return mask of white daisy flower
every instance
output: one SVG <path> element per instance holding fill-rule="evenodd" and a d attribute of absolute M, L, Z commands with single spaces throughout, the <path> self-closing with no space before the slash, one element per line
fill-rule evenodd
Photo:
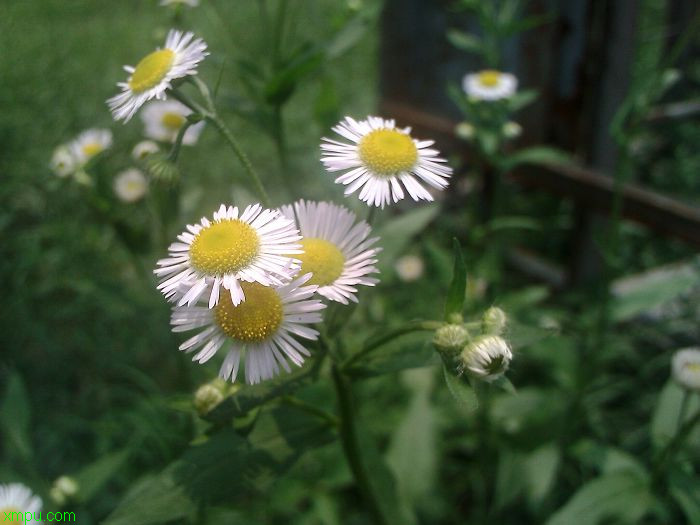
<path fill-rule="evenodd" d="M 357 290 L 356 285 L 374 286 L 379 280 L 368 276 L 379 272 L 374 265 L 377 261 L 376 256 L 381 248 L 370 248 L 379 238 L 368 238 L 371 232 L 370 226 L 364 221 L 356 223 L 356 215 L 346 208 L 329 202 L 316 202 L 299 200 L 292 206 L 282 206 L 282 213 L 289 218 L 296 220 L 302 236 L 301 245 L 304 253 L 296 256 L 302 262 L 300 274 L 312 273 L 309 283 L 318 286 L 318 293 L 333 301 L 348 305 L 348 300 L 358 302 L 355 294 Z"/>
<path fill-rule="evenodd" d="M 687 348 L 676 352 L 672 359 L 672 370 L 674 380 L 681 386 L 689 390 L 700 391 L 700 348 Z"/>
<path fill-rule="evenodd" d="M 140 142 L 135 145 L 132 151 L 132 157 L 136 160 L 143 160 L 149 155 L 158 152 L 160 148 L 156 143 L 150 140 L 145 140 Z"/>
<path fill-rule="evenodd" d="M 486 381 L 491 381 L 500 377 L 507 369 L 513 356 L 512 352 L 508 344 L 504 339 L 497 335 L 484 335 L 477 339 L 469 345 L 465 347 L 460 356 L 460 366 L 463 371 L 471 375 Z"/>
<path fill-rule="evenodd" d="M 71 152 L 69 147 L 65 145 L 61 145 L 54 150 L 50 164 L 52 171 L 59 177 L 66 177 L 72 174 L 77 167 L 76 161 Z"/>
<path fill-rule="evenodd" d="M 229 299 L 220 301 L 213 310 L 204 306 L 182 306 L 174 308 L 171 319 L 174 333 L 202 328 L 199 333 L 183 343 L 178 349 L 188 352 L 198 351 L 193 360 L 204 364 L 223 347 L 228 351 L 218 375 L 225 380 L 235 381 L 242 356 L 244 361 L 246 383 L 253 384 L 269 379 L 280 373 L 281 367 L 290 372 L 289 361 L 298 366 L 302 365 L 304 357 L 311 354 L 293 336 L 315 341 L 318 336 L 318 331 L 305 325 L 321 322 L 320 310 L 326 307 L 320 300 L 310 299 L 317 289 L 315 285 L 303 286 L 311 277 L 310 273 L 278 287 L 269 287 L 256 283 L 241 282 L 247 300 L 235 306 Z"/>
<path fill-rule="evenodd" d="M 185 123 L 187 115 L 192 114 L 191 110 L 177 100 L 168 100 L 166 101 L 153 101 L 145 106 L 141 115 L 145 128 L 144 135 L 152 139 L 165 142 L 174 142 L 180 129 Z M 188 127 L 183 138 L 182 144 L 187 145 L 194 145 L 197 141 L 205 125 L 204 120 Z"/>
<path fill-rule="evenodd" d="M 130 75 L 127 81 L 116 84 L 122 89 L 121 93 L 107 100 L 109 106 L 115 120 L 129 121 L 140 107 L 150 99 L 166 99 L 165 91 L 170 88 L 173 80 L 183 77 L 196 74 L 198 64 L 209 54 L 205 51 L 208 45 L 201 39 L 195 38 L 192 32 L 185 33 L 175 30 L 170 30 L 167 36 L 164 48 L 159 48 L 140 60 L 136 67 L 127 66 L 123 67 Z"/>
<path fill-rule="evenodd" d="M 159 6 L 171 6 L 186 5 L 190 7 L 197 7 L 199 4 L 199 0 L 161 0 Z"/>
<path fill-rule="evenodd" d="M 359 198 L 371 206 L 382 206 L 403 199 L 405 189 L 414 200 L 434 200 L 418 179 L 441 191 L 447 186 L 452 170 L 439 155 L 438 151 L 430 148 L 435 141 L 419 141 L 410 137 L 410 128 L 396 128 L 394 121 L 371 116 L 360 122 L 348 117 L 332 129 L 351 143 L 323 138 L 321 160 L 328 172 L 346 171 L 334 181 L 346 185 L 345 195 L 349 195 L 360 189 Z"/>
<path fill-rule="evenodd" d="M 479 72 L 465 75 L 463 79 L 463 89 L 468 96 L 476 100 L 480 100 L 493 101 L 508 98 L 515 94 L 517 87 L 517 79 L 514 75 L 493 70 L 484 70 Z"/>
<path fill-rule="evenodd" d="M 32 518 L 27 519 L 40 523 L 40 513 L 42 506 L 42 501 L 38 496 L 34 495 L 30 489 L 19 483 L 12 483 L 8 484 L 0 484 L 0 515 L 8 524 L 21 524 L 25 523 L 25 513 L 30 513 Z"/>
<path fill-rule="evenodd" d="M 70 151 L 78 167 L 83 166 L 93 158 L 104 151 L 110 148 L 112 144 L 112 132 L 107 129 L 102 129 L 92 128 L 83 132 L 69 144 Z"/>
<path fill-rule="evenodd" d="M 129 203 L 135 202 L 144 197 L 148 189 L 148 181 L 142 172 L 135 168 L 130 168 L 121 172 L 115 176 L 113 187 L 115 193 L 120 200 Z"/>
<path fill-rule="evenodd" d="M 289 255 L 302 253 L 298 242 L 301 238 L 292 220 L 285 217 L 277 210 L 264 209 L 258 204 L 247 206 L 239 216 L 239 208 L 223 205 L 213 214 L 213 221 L 203 217 L 199 224 L 188 225 L 186 230 L 177 237 L 179 241 L 170 245 L 168 258 L 158 261 L 158 268 L 153 272 L 162 279 L 157 288 L 169 299 L 177 302 L 178 306 L 194 304 L 205 291 L 209 293 L 209 309 L 218 303 L 221 287 L 228 291 L 234 306 L 245 300 L 245 292 L 240 281 L 260 283 L 265 286 L 280 285 L 298 271 L 300 263 Z"/>

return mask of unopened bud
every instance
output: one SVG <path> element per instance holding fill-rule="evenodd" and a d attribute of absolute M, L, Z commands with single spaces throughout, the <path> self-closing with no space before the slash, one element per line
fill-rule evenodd
<path fill-rule="evenodd" d="M 475 129 L 473 125 L 467 122 L 461 122 L 455 126 L 455 134 L 460 138 L 469 141 L 474 137 L 475 133 Z"/>
<path fill-rule="evenodd" d="M 177 181 L 179 175 L 179 171 L 176 165 L 170 160 L 166 154 L 158 153 L 154 153 L 146 157 L 145 162 L 145 168 L 149 175 L 155 180 L 167 184 Z"/>
<path fill-rule="evenodd" d="M 439 328 L 434 334 L 433 343 L 438 351 L 449 356 L 456 356 L 468 341 L 469 337 L 468 332 L 464 326 L 460 324 L 446 324 Z"/>
<path fill-rule="evenodd" d="M 145 140 L 140 142 L 135 145 L 132 151 L 132 157 L 136 160 L 143 160 L 150 155 L 158 152 L 160 148 L 155 142 L 149 140 Z"/>
<path fill-rule="evenodd" d="M 482 329 L 485 334 L 494 335 L 500 335 L 504 332 L 507 321 L 507 317 L 504 311 L 497 307 L 492 307 L 485 311 L 482 317 Z"/>
<path fill-rule="evenodd" d="M 511 139 L 520 136 L 522 132 L 522 128 L 519 124 L 515 122 L 509 121 L 503 125 L 502 132 L 504 137 Z"/>
<path fill-rule="evenodd" d="M 67 476 L 61 476 L 55 480 L 49 494 L 52 500 L 58 505 L 63 505 L 77 494 L 79 489 L 78 483 L 74 478 Z"/>
<path fill-rule="evenodd" d="M 200 415 L 204 415 L 208 413 L 221 403 L 224 399 L 225 395 L 225 383 L 218 380 L 214 380 L 199 387 L 194 396 L 194 405 L 197 411 Z"/>
<path fill-rule="evenodd" d="M 672 373 L 674 381 L 682 387 L 689 390 L 700 392 L 700 348 L 687 348 L 676 352 L 673 356 L 672 361 Z"/>
<path fill-rule="evenodd" d="M 480 379 L 487 381 L 491 381 L 496 379 L 502 375 L 507 369 L 512 358 L 512 352 L 507 342 L 502 338 L 495 335 L 484 335 L 465 347 L 460 355 L 460 367 L 462 371 Z"/>

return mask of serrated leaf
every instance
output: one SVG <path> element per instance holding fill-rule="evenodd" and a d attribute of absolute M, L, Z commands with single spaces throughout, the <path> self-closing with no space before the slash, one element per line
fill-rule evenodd
<path fill-rule="evenodd" d="M 455 371 L 443 361 L 443 373 L 448 389 L 454 398 L 458 403 L 469 411 L 474 411 L 478 408 L 479 404 L 478 398 L 476 393 L 464 376 L 457 375 Z"/>
<path fill-rule="evenodd" d="M 649 510 L 653 502 L 653 497 L 650 492 L 648 480 L 633 472 L 624 471 L 602 476 L 591 481 L 582 486 L 564 506 L 551 516 L 545 525 L 598 525 L 606 519 L 611 520 L 615 523 L 638 523 Z"/>
<path fill-rule="evenodd" d="M 103 525 L 153 525 L 165 523 L 183 518 L 192 519 L 196 508 L 195 504 L 189 498 L 182 487 L 174 481 L 171 467 L 162 473 L 154 476 L 148 476 L 135 484 L 122 500 L 115 510 L 103 521 Z"/>
<path fill-rule="evenodd" d="M 2 404 L 0 408 L 0 423 L 1 431 L 4 436 L 8 452 L 16 454 L 22 461 L 29 461 L 32 456 L 32 448 L 29 433 L 30 427 L 31 409 L 27 392 L 21 377 L 18 372 L 13 372 L 7 381 Z"/>
<path fill-rule="evenodd" d="M 521 164 L 541 164 L 545 165 L 556 164 L 567 164 L 571 162 L 569 155 L 562 151 L 553 148 L 542 146 L 528 148 L 522 149 L 510 155 L 503 160 L 501 166 L 505 170 L 510 170 Z"/>
<path fill-rule="evenodd" d="M 453 254 L 454 260 L 452 281 L 447 296 L 445 308 L 445 318 L 448 322 L 451 316 L 457 314 L 461 315 L 464 307 L 467 279 L 467 271 L 460 243 L 455 237 L 453 240 Z"/>

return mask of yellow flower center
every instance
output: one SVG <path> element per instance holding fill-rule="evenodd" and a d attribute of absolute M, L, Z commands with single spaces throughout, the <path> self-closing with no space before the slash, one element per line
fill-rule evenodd
<path fill-rule="evenodd" d="M 152 52 L 141 60 L 137 65 L 129 81 L 129 86 L 132 91 L 136 93 L 140 93 L 154 87 L 162 81 L 170 69 L 174 60 L 175 54 L 171 49 L 163 49 Z"/>
<path fill-rule="evenodd" d="M 231 219 L 213 223 L 199 232 L 192 242 L 189 249 L 190 262 L 194 268 L 207 275 L 223 275 L 237 272 L 246 267 L 258 255 L 260 242 L 257 232 L 249 225 L 238 219 Z"/>
<path fill-rule="evenodd" d="M 96 155 L 102 151 L 103 147 L 100 143 L 96 142 L 91 142 L 93 143 L 88 143 L 82 146 L 82 151 L 84 155 L 88 157 L 92 157 Z"/>
<path fill-rule="evenodd" d="M 364 164 L 368 166 L 372 171 L 380 175 L 390 176 L 411 169 L 415 164 L 418 156 L 418 152 L 414 142 L 408 134 L 392 129 L 383 129 L 373 131 L 363 137 L 359 144 L 359 155 Z"/>
<path fill-rule="evenodd" d="M 479 82 L 482 86 L 491 88 L 495 87 L 499 84 L 501 77 L 501 72 L 494 70 L 484 70 L 478 74 L 478 78 Z"/>
<path fill-rule="evenodd" d="M 684 368 L 694 373 L 700 373 L 700 363 L 685 363 Z"/>
<path fill-rule="evenodd" d="M 241 342 L 263 342 L 275 334 L 283 319 L 283 310 L 281 298 L 273 288 L 264 286 L 258 283 L 240 282 L 241 286 L 245 295 L 245 300 L 236 306 L 233 305 L 228 291 L 220 297 L 219 302 L 214 310 L 215 321 L 226 335 Z"/>
<path fill-rule="evenodd" d="M 13 507 L 5 507 L 0 509 L 0 523 L 10 525 L 22 525 L 24 522 L 24 514 L 19 508 Z"/>
<path fill-rule="evenodd" d="M 304 251 L 304 254 L 299 254 L 292 256 L 302 261 L 301 274 L 312 273 L 313 277 L 306 283 L 311 285 L 326 286 L 332 284 L 341 275 L 344 268 L 345 259 L 341 251 L 333 244 L 325 240 L 317 238 L 305 238 L 300 242 Z"/>
<path fill-rule="evenodd" d="M 185 121 L 185 117 L 180 114 L 172 112 L 165 112 L 161 118 L 161 122 L 163 126 L 173 131 L 177 131 L 181 128 Z"/>

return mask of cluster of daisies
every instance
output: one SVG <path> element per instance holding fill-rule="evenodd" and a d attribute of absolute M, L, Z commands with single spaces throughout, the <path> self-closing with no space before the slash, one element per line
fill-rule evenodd
<path fill-rule="evenodd" d="M 378 280 L 370 276 L 378 271 L 374 265 L 380 248 L 374 246 L 378 239 L 370 237 L 371 227 L 346 208 L 327 202 L 311 202 L 302 200 L 277 210 L 265 209 L 257 203 L 243 208 L 222 205 L 210 218 L 202 218 L 199 223 L 188 225 L 169 248 L 169 256 L 159 261 L 155 273 L 160 279 L 158 288 L 174 305 L 171 320 L 174 332 L 197 331 L 179 347 L 181 351 L 195 352 L 193 360 L 203 364 L 222 349 L 226 352 L 219 374 L 223 379 L 235 381 L 243 361 L 246 382 L 253 384 L 273 377 L 283 370 L 290 371 L 290 363 L 299 366 L 310 353 L 298 339 L 316 340 L 320 332 L 310 326 L 322 321 L 321 310 L 326 306 L 319 297 L 344 304 L 356 301 L 357 285 L 373 286 Z"/>
<path fill-rule="evenodd" d="M 292 364 L 300 365 L 309 352 L 298 339 L 315 340 L 319 332 L 310 326 L 321 321 L 322 299 L 346 304 L 356 300 L 357 285 L 375 285 L 377 247 L 368 224 L 344 207 L 326 202 L 302 201 L 273 210 L 254 205 L 243 208 L 222 205 L 213 215 L 187 227 L 169 247 L 169 256 L 157 262 L 158 288 L 174 305 L 171 322 L 174 332 L 197 331 L 179 349 L 195 353 L 194 360 L 204 364 L 223 348 L 226 352 L 219 376 L 235 381 L 242 363 L 248 384 L 271 378 Z M 360 121 L 347 117 L 333 128 L 340 138 L 323 138 L 321 160 L 327 171 L 337 173 L 336 182 L 346 186 L 345 195 L 357 192 L 359 199 L 371 206 L 380 207 L 400 201 L 407 194 L 415 201 L 434 199 L 428 189 L 441 190 L 447 187 L 452 171 L 430 141 L 412 139 L 409 128 L 398 128 L 394 121 L 372 116 Z M 118 85 L 122 91 L 107 101 L 115 120 L 129 121 L 147 102 L 156 99 L 159 108 L 177 108 L 177 103 L 167 98 L 184 77 L 195 75 L 200 62 L 207 56 L 207 45 L 193 34 L 173 30 L 168 33 L 164 46 L 143 57 L 135 67 L 125 67 L 129 77 Z M 141 113 L 146 121 L 153 107 L 153 101 Z M 165 120 L 162 114 L 151 122 Z"/>
<path fill-rule="evenodd" d="M 57 147 L 54 152 L 50 164 L 52 169 L 58 177 L 63 177 L 75 176 L 83 171 L 89 162 L 112 146 L 113 139 L 112 132 L 107 129 L 97 129 L 96 128 L 86 130 L 70 141 Z"/>

